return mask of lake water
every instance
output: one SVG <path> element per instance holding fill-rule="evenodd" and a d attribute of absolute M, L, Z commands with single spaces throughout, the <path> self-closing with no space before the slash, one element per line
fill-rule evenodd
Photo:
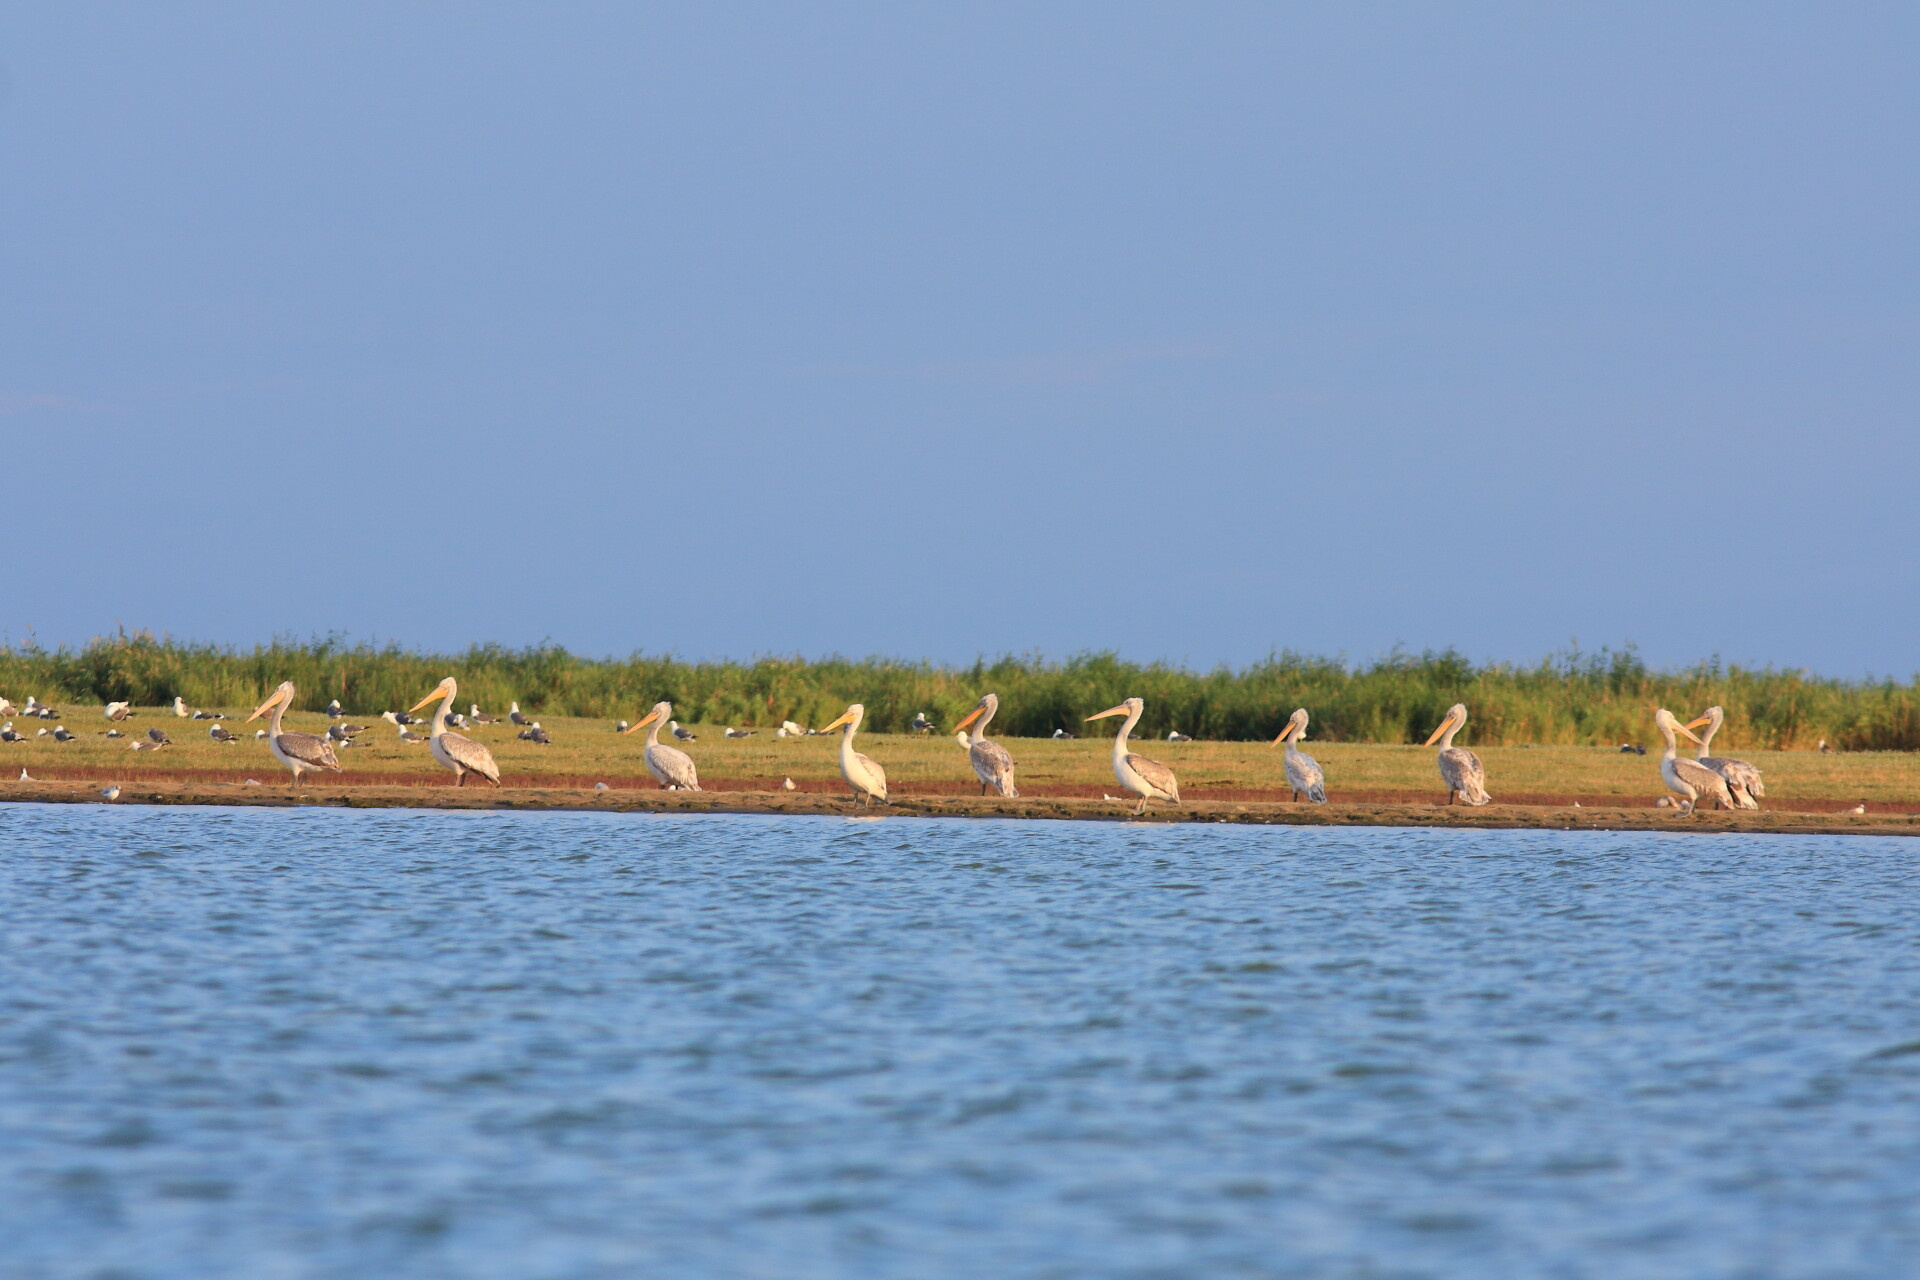
<path fill-rule="evenodd" d="M 1920 842 L 1895 839 L 371 811 L 6 806 L 0 825 L 0 1275 L 29 1278 L 892 1277 L 1913 1277 L 1920 1265 Z"/>

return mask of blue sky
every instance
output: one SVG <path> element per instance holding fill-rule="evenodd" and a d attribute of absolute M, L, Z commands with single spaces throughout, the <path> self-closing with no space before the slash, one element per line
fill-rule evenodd
<path fill-rule="evenodd" d="M 15 7 L 0 25 L 0 460 L 8 499 L 5 635 L 74 643 L 121 625 L 228 643 L 328 632 L 442 648 L 551 639 L 585 653 L 974 655 L 1100 649 L 1211 666 L 1284 648 L 1364 659 L 1400 645 L 1511 659 L 1632 641 L 1656 664 L 1707 658 L 1904 676 L 1920 668 L 1913 492 L 1920 470 L 1919 11 L 1906 6 L 1684 5 L 255 6 Z"/>

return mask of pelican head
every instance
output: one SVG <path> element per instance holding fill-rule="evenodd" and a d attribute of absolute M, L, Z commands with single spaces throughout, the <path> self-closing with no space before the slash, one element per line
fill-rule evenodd
<path fill-rule="evenodd" d="M 656 703 L 647 715 L 621 732 L 629 734 L 638 730 L 645 726 L 670 716 L 672 711 L 672 704 L 666 700 Z"/>
<path fill-rule="evenodd" d="M 1665 708 L 1656 708 L 1654 715 L 1655 723 L 1663 732 L 1679 734 L 1696 743 L 1702 742 L 1691 730 L 1691 725 L 1683 724 Z M 1708 718 L 1704 716 L 1691 723 L 1695 725 L 1705 723 Z"/>
<path fill-rule="evenodd" d="M 823 735 L 843 726 L 847 726 L 850 732 L 857 732 L 864 717 L 865 709 L 863 704 L 856 703 L 849 706 L 842 715 L 821 729 L 819 733 Z"/>
<path fill-rule="evenodd" d="M 987 693 L 981 697 L 975 708 L 956 726 L 955 732 L 964 730 L 983 715 L 989 714 L 997 711 L 998 703 L 997 694 Z"/>
<path fill-rule="evenodd" d="M 448 676 L 436 688 L 413 706 L 408 709 L 409 713 L 417 711 L 438 699 L 445 697 L 451 697 L 457 689 L 457 684 L 454 677 Z"/>
<path fill-rule="evenodd" d="M 1291 737 L 1296 741 L 1303 740 L 1309 719 L 1308 713 L 1305 708 L 1298 708 L 1291 715 L 1286 726 L 1274 740 L 1272 745 L 1278 745 Z"/>
<path fill-rule="evenodd" d="M 1467 709 L 1464 704 L 1456 703 L 1447 712 L 1442 722 L 1426 741 L 1424 745 L 1430 746 L 1437 742 L 1450 730 L 1456 731 L 1465 725 L 1467 717 Z"/>
<path fill-rule="evenodd" d="M 1119 704 L 1108 709 L 1085 718 L 1086 722 L 1114 716 L 1138 714 L 1144 707 L 1144 701 L 1137 697 L 1130 697 Z"/>
<path fill-rule="evenodd" d="M 1710 707 L 1697 718 L 1687 723 L 1684 728 L 1691 729 L 1710 724 L 1717 731 L 1724 721 L 1724 711 L 1722 707 L 1716 705 Z"/>
<path fill-rule="evenodd" d="M 295 687 L 292 682 L 282 682 L 267 699 L 255 709 L 247 719 L 249 721 L 258 718 L 277 706 L 290 706 L 295 692 Z"/>

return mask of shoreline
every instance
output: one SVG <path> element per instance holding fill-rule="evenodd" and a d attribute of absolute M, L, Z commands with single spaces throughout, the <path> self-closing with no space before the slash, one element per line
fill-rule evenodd
<path fill-rule="evenodd" d="M 310 785 L 123 781 L 118 799 L 106 800 L 97 781 L 36 780 L 0 783 L 0 802 L 233 807 L 323 807 L 465 811 L 767 814 L 785 816 L 998 818 L 1007 819 L 1307 826 L 1640 831 L 1674 833 L 1920 835 L 1920 813 L 1840 813 L 1775 810 L 1724 812 L 1704 811 L 1694 817 L 1650 807 L 1495 804 L 1477 808 L 1430 803 L 1334 802 L 1322 805 L 1257 800 L 1196 799 L 1179 806 L 1152 805 L 1141 819 L 1131 819 L 1130 804 L 1102 799 L 1047 796 L 1017 798 L 910 794 L 868 809 L 841 792 L 708 791 L 674 792 L 623 787 L 600 791 L 569 787 L 458 788 L 451 786 Z"/>

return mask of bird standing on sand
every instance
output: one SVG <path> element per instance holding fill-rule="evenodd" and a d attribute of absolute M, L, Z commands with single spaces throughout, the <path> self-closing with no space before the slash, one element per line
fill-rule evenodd
<path fill-rule="evenodd" d="M 1453 739 L 1467 721 L 1467 708 L 1458 703 L 1449 709 L 1441 724 L 1423 745 L 1432 746 L 1438 742 L 1437 764 L 1439 772 L 1449 791 L 1448 805 L 1452 805 L 1458 800 L 1470 805 L 1484 805 L 1492 802 L 1485 788 L 1484 770 L 1478 757 L 1468 749 L 1453 747 Z"/>
<path fill-rule="evenodd" d="M 463 786 L 468 773 L 475 773 L 497 787 L 501 784 L 499 770 L 490 752 L 482 745 L 460 734 L 448 731 L 447 724 L 450 709 L 457 692 L 457 681 L 450 675 L 408 711 L 417 711 L 439 698 L 441 703 L 433 715 L 429 741 L 430 751 L 438 762 L 455 773 L 456 786 Z"/>
<path fill-rule="evenodd" d="M 1668 789 L 1683 799 L 1681 807 L 1688 816 L 1694 815 L 1699 799 L 1706 798 L 1728 808 L 1733 807 L 1725 779 L 1711 768 L 1697 762 L 1677 758 L 1676 733 L 1698 744 L 1702 741 L 1663 707 L 1654 713 L 1655 723 L 1667 745 L 1661 759 L 1661 776 Z"/>
<path fill-rule="evenodd" d="M 109 802 L 117 801 L 121 793 L 121 788 L 117 785 L 111 785 L 100 790 L 100 794 Z"/>
<path fill-rule="evenodd" d="M 853 740 L 864 717 L 864 704 L 854 703 L 843 714 L 818 731 L 822 736 L 844 726 L 839 753 L 839 762 L 843 777 L 855 794 L 863 798 L 869 808 L 875 798 L 885 803 L 888 799 L 887 780 L 883 769 L 869 757 L 854 750 Z"/>
<path fill-rule="evenodd" d="M 1716 704 L 1686 726 L 1690 729 L 1707 726 L 1696 755 L 1697 761 L 1721 775 L 1727 784 L 1727 789 L 1735 808 L 1757 810 L 1764 791 L 1760 770 L 1746 761 L 1730 758 L 1716 757 L 1711 754 L 1711 743 L 1724 722 L 1724 709 Z"/>
<path fill-rule="evenodd" d="M 271 753 L 292 772 L 292 785 L 298 786 L 306 773 L 325 768 L 337 772 L 343 771 L 330 742 L 316 735 L 282 731 L 282 718 L 296 695 L 293 682 L 283 682 L 247 719 L 251 721 L 270 711 L 268 742 Z M 150 730 L 150 736 L 160 731 Z"/>
<path fill-rule="evenodd" d="M 967 741 L 970 764 L 981 784 L 983 797 L 991 789 L 1003 797 L 1018 798 L 1014 777 L 1014 761 L 1004 746 L 985 737 L 986 729 L 997 712 L 999 701 L 997 694 L 987 693 L 981 697 L 975 708 L 956 726 L 956 733 L 973 726 L 971 736 Z"/>
<path fill-rule="evenodd" d="M 1180 803 L 1177 779 L 1172 770 L 1160 763 L 1127 751 L 1129 735 L 1143 714 L 1144 701 L 1137 697 L 1130 697 L 1114 707 L 1086 718 L 1087 722 L 1118 715 L 1126 717 L 1114 741 L 1112 752 L 1112 767 L 1117 780 L 1127 790 L 1141 798 L 1132 812 L 1134 817 L 1143 815 L 1150 799 L 1159 799 L 1176 804 Z"/>
<path fill-rule="evenodd" d="M 658 742 L 663 722 L 671 725 L 672 704 L 662 700 L 626 731 L 630 733 L 651 724 L 642 756 L 648 770 L 663 789 L 700 790 L 694 761 L 685 752 Z"/>
<path fill-rule="evenodd" d="M 1287 724 L 1274 741 L 1274 745 L 1286 743 L 1284 767 L 1295 803 L 1304 797 L 1313 803 L 1326 803 L 1323 770 L 1312 757 L 1298 750 L 1297 743 L 1304 738 L 1309 722 L 1309 715 L 1305 708 L 1299 708 L 1292 713 Z"/>

